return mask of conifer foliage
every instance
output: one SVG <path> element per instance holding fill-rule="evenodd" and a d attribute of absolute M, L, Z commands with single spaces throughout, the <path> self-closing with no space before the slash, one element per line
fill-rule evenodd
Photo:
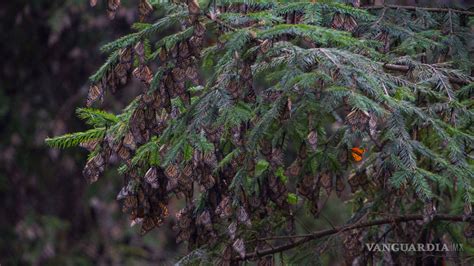
<path fill-rule="evenodd" d="M 125 183 L 117 197 L 133 225 L 139 226 L 142 235 L 160 226 L 171 212 L 176 214 L 175 228 L 177 241 L 186 241 L 191 252 L 182 262 L 211 260 L 225 265 L 236 261 L 255 260 L 261 265 L 272 265 L 275 253 L 288 252 L 288 256 L 279 255 L 289 262 L 298 263 L 314 260 L 314 250 L 324 251 L 328 235 L 337 233 L 347 261 L 408 263 L 406 257 L 368 252 L 361 243 L 374 242 L 410 242 L 422 232 L 431 236 L 419 241 L 432 242 L 445 234 L 434 226 L 449 220 L 472 236 L 473 121 L 472 36 L 473 15 L 455 10 L 445 12 L 385 7 L 368 11 L 332 1 L 274 1 L 270 0 L 170 1 L 136 0 L 139 12 L 139 22 L 133 25 L 134 32 L 102 46 L 103 52 L 109 54 L 108 60 L 92 77 L 86 107 L 78 110 L 78 116 L 91 126 L 90 130 L 47 139 L 47 144 L 60 149 L 80 145 L 91 152 L 83 173 L 88 182 L 96 182 L 112 162 L 121 161 L 117 166 Z M 332 193 L 353 208 L 353 217 L 338 230 L 301 236 L 295 225 L 297 215 L 321 219 L 320 214 Z M 143 91 L 118 115 L 90 107 L 103 101 L 105 93 L 114 93 L 132 78 L 141 81 Z M 120 0 L 104 1 L 111 19 L 119 8 Z M 180 210 L 169 210 L 171 201 L 181 200 L 186 205 Z M 451 241 L 463 241 L 463 237 L 454 229 L 449 231 Z"/>

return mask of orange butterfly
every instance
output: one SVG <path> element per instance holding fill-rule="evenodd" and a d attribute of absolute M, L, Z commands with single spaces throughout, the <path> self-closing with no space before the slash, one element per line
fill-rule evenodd
<path fill-rule="evenodd" d="M 363 159 L 363 155 L 365 151 L 365 149 L 357 147 L 353 147 L 351 150 L 351 154 L 354 160 L 354 161 L 359 162 Z"/>

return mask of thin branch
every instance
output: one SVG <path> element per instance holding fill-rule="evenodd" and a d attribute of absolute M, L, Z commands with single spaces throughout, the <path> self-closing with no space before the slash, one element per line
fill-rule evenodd
<path fill-rule="evenodd" d="M 274 248 L 258 251 L 251 253 L 246 254 L 243 258 L 239 256 L 234 258 L 235 262 L 236 261 L 246 260 L 254 258 L 273 254 L 292 249 L 312 240 L 332 235 L 338 233 L 354 229 L 367 227 L 386 224 L 408 222 L 412 221 L 423 220 L 423 215 L 413 214 L 415 215 L 409 215 L 399 216 L 377 220 L 365 222 L 357 224 L 347 226 L 340 226 L 333 229 L 329 229 L 315 232 L 311 234 L 292 236 L 288 236 L 285 238 L 301 238 L 296 241 L 291 243 L 278 246 Z M 446 221 L 463 222 L 463 217 L 460 215 L 457 216 L 440 214 L 434 217 L 433 220 L 442 221 Z M 283 238 L 282 236 L 277 238 Z"/>
<path fill-rule="evenodd" d="M 457 13 L 462 14 L 473 16 L 474 16 L 474 12 L 463 10 L 451 9 L 447 8 L 443 8 L 423 7 L 412 6 L 396 5 L 383 5 L 379 6 L 369 6 L 361 7 L 362 9 L 366 9 L 371 10 L 376 9 L 391 8 L 396 9 L 417 10 L 423 10 L 433 12 L 449 12 L 449 11 Z"/>
<path fill-rule="evenodd" d="M 377 25 L 381 22 L 384 17 L 386 13 L 387 8 L 385 7 L 384 6 L 382 13 L 378 19 L 377 20 L 372 26 L 373 28 L 376 24 Z"/>
<path fill-rule="evenodd" d="M 451 36 L 454 32 L 453 27 L 452 15 L 452 11 L 450 8 L 448 14 L 449 14 L 450 30 L 450 31 Z"/>
<path fill-rule="evenodd" d="M 384 64 L 383 66 L 385 69 L 403 72 L 408 72 L 410 68 L 410 67 L 406 65 L 388 64 Z M 449 81 L 453 83 L 464 85 L 465 84 L 469 84 L 471 81 L 458 78 L 454 77 L 449 77 Z"/>
<path fill-rule="evenodd" d="M 237 31 L 241 29 L 237 28 L 236 28 L 229 24 L 216 17 L 214 17 L 207 13 L 205 15 L 208 19 L 222 27 L 227 28 L 227 29 L 233 31 Z M 264 42 L 254 36 L 250 36 L 250 39 L 257 42 L 258 44 L 262 44 Z"/>

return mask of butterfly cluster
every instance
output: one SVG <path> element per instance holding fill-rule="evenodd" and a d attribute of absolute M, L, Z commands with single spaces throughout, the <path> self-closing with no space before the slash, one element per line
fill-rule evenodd
<path fill-rule="evenodd" d="M 244 3 L 232 1 L 210 1 L 206 7 L 193 0 L 171 2 L 165 17 L 153 24 L 141 23 L 134 26 L 139 30 L 105 47 L 112 55 L 95 77 L 89 91 L 87 106 L 102 101 L 106 91 L 114 92 L 133 78 L 140 81 L 143 91 L 113 122 L 101 124 L 102 135 L 80 143 L 92 152 L 83 172 L 89 182 L 96 182 L 109 164 L 120 162 L 125 183 L 117 196 L 134 227 L 139 224 L 142 235 L 161 225 L 172 215 L 177 242 L 187 242 L 190 249 L 206 248 L 219 250 L 218 260 L 222 265 L 255 257 L 261 265 L 271 265 L 274 257 L 260 256 L 257 251 L 271 249 L 276 242 L 271 237 L 277 234 L 294 235 L 298 229 L 296 215 L 308 215 L 317 220 L 333 195 L 355 209 L 352 221 L 372 219 L 378 213 L 397 212 L 400 203 L 423 212 L 423 221 L 418 224 L 394 228 L 390 239 L 406 240 L 425 224 L 434 221 L 439 209 L 431 187 L 450 193 L 459 185 L 464 185 L 469 168 L 464 155 L 469 143 L 468 133 L 459 133 L 456 126 L 465 122 L 460 102 L 448 102 L 453 93 L 446 83 L 452 79 L 470 79 L 440 65 L 422 63 L 403 57 L 396 74 L 386 71 L 387 64 L 378 61 L 397 44 L 386 31 L 380 30 L 369 40 L 363 39 L 364 33 L 359 32 L 364 25 L 372 25 L 370 31 L 384 23 L 384 15 L 376 22 L 367 12 L 340 4 L 320 3 Z M 371 240 L 384 233 L 380 230 L 355 229 L 339 234 L 347 263 L 366 256 L 360 248 L 363 240 Z M 143 0 L 139 3 L 139 21 L 145 21 L 154 6 Z M 439 139 L 430 137 L 442 133 L 448 153 L 438 148 Z M 107 1 L 109 14 L 117 11 L 120 1 Z M 435 183 L 453 172 L 460 181 Z M 153 44 L 149 37 L 156 32 L 166 35 Z M 472 213 L 471 204 L 466 203 L 464 216 L 467 221 Z M 437 80 L 442 83 L 432 91 L 430 86 Z M 380 42 L 373 46 L 372 38 Z M 172 210 L 178 204 L 181 210 Z M 466 235 L 472 234 L 466 226 Z"/>

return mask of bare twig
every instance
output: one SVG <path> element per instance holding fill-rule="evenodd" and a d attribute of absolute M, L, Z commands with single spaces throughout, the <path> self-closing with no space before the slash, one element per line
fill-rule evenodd
<path fill-rule="evenodd" d="M 396 71 L 405 72 L 409 71 L 410 67 L 406 65 L 388 64 L 384 64 L 383 67 L 388 70 L 392 70 Z M 471 81 L 458 78 L 454 77 L 449 77 L 449 81 L 453 83 L 460 84 L 460 85 L 469 84 Z"/>
<path fill-rule="evenodd" d="M 352 225 L 340 226 L 333 229 L 329 229 L 315 232 L 311 234 L 302 235 L 288 236 L 285 238 L 300 238 L 300 239 L 291 243 L 278 246 L 274 248 L 258 251 L 251 253 L 246 254 L 243 258 L 239 256 L 234 258 L 235 262 L 236 261 L 246 260 L 258 257 L 277 253 L 292 249 L 305 243 L 312 240 L 332 235 L 337 233 L 354 229 L 367 227 L 386 224 L 395 223 L 400 223 L 421 220 L 423 220 L 423 215 L 412 214 L 414 215 L 407 215 L 399 216 L 377 220 L 360 223 Z M 440 214 L 434 217 L 432 221 L 446 221 L 463 222 L 463 217 L 460 215 L 457 216 Z M 282 237 L 278 237 L 277 239 Z"/>

